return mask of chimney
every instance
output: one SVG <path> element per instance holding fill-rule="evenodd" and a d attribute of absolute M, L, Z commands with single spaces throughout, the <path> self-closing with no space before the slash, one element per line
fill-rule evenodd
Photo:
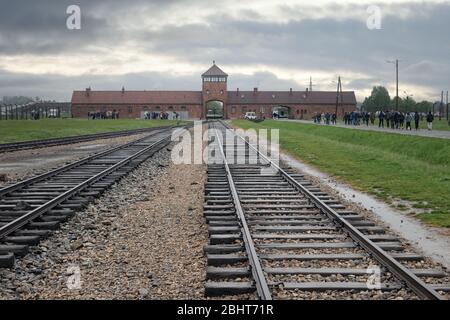
<path fill-rule="evenodd" d="M 125 89 L 123 85 L 122 90 L 122 94 L 124 94 L 125 93 Z"/>
<path fill-rule="evenodd" d="M 255 86 L 253 94 L 256 95 L 258 91 L 258 87 L 257 89 Z"/>
<path fill-rule="evenodd" d="M 86 96 L 90 97 L 88 96 L 90 96 L 91 88 L 92 87 L 88 87 L 87 89 L 86 87 Z"/>
<path fill-rule="evenodd" d="M 293 92 L 291 87 L 290 89 L 290 93 L 289 93 L 292 97 Z"/>
<path fill-rule="evenodd" d="M 237 96 L 239 96 L 239 88 L 237 88 L 236 95 Z"/>

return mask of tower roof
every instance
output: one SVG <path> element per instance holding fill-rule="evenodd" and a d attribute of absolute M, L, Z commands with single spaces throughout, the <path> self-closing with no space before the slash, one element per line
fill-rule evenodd
<path fill-rule="evenodd" d="M 202 77 L 207 76 L 228 76 L 228 74 L 227 74 L 222 70 L 214 63 L 203 75 L 202 73 Z"/>

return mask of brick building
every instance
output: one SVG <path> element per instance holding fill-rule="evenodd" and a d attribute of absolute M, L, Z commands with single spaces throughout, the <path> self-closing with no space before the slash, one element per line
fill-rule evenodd
<path fill-rule="evenodd" d="M 291 89 L 287 91 L 260 91 L 256 88 L 252 91 L 241 91 L 237 89 L 230 92 L 227 87 L 228 75 L 224 72 L 214 63 L 212 67 L 202 75 L 202 91 L 130 91 L 123 89 L 119 91 L 94 91 L 89 88 L 84 91 L 74 91 L 72 98 L 72 112 L 74 117 L 82 118 L 88 116 L 88 112 L 107 111 L 118 111 L 121 118 L 143 118 L 146 112 L 157 113 L 167 112 L 171 118 L 175 111 L 183 119 L 225 118 L 230 119 L 243 118 L 246 112 L 253 111 L 260 117 L 271 118 L 274 112 L 280 116 L 295 119 L 310 119 L 315 112 L 334 113 L 336 109 L 336 91 L 295 91 Z M 351 111 L 356 109 L 356 99 L 353 91 L 342 92 L 342 99 L 339 97 L 338 116 L 341 117 L 345 111 Z"/>

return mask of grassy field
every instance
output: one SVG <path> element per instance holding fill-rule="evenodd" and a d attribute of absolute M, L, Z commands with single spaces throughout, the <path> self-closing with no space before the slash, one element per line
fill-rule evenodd
<path fill-rule="evenodd" d="M 298 123 L 292 123 L 269 120 L 261 123 L 254 123 L 243 120 L 237 120 L 232 123 L 242 128 L 279 128 L 281 149 L 303 161 L 351 185 L 355 188 L 375 195 L 389 203 L 395 204 L 394 198 L 405 200 L 413 204 L 414 214 L 422 220 L 436 226 L 450 227 L 450 141 L 445 139 L 439 139 L 355 130 Z M 399 210 L 403 208 L 402 204 L 398 206 Z M 428 208 L 428 213 L 422 210 Z"/>
<path fill-rule="evenodd" d="M 64 137 L 107 132 L 127 130 L 160 126 L 176 125 L 178 121 L 172 120 L 137 120 L 131 119 L 109 120 L 66 119 L 43 119 L 41 120 L 18 120 L 0 121 L 0 143 L 4 143 L 35 140 Z"/>

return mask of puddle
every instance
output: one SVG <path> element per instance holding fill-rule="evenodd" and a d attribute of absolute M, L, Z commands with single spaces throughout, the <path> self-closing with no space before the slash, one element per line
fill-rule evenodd
<path fill-rule="evenodd" d="M 388 225 L 393 231 L 397 233 L 409 242 L 426 256 L 450 269 L 450 237 L 441 234 L 439 229 L 423 225 L 418 221 L 399 212 L 383 202 L 378 200 L 367 194 L 354 190 L 347 185 L 338 182 L 329 176 L 285 154 L 280 154 L 281 160 L 292 167 L 301 171 L 311 176 L 321 179 L 322 183 L 339 192 L 339 196 L 347 201 L 355 203 L 364 208 L 374 213 L 377 217 Z"/>
<path fill-rule="evenodd" d="M 88 150 L 100 148 L 106 146 L 106 144 L 96 144 L 92 145 L 80 146 L 76 149 L 84 150 Z"/>

